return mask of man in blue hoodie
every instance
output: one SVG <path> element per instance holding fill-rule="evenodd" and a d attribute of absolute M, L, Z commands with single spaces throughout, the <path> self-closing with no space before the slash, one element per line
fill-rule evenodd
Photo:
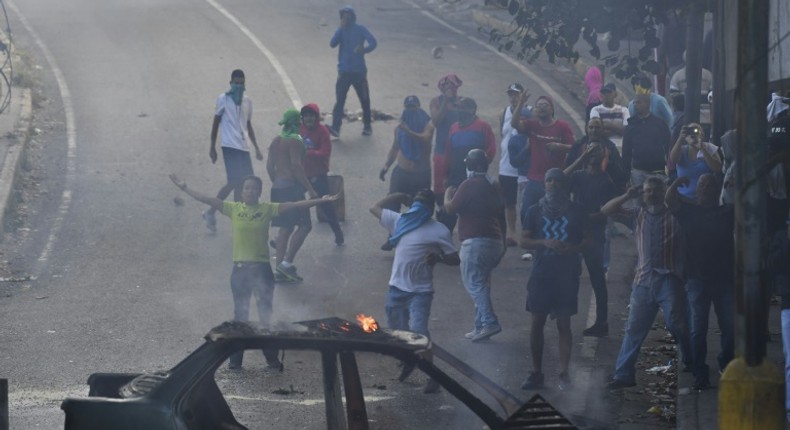
<path fill-rule="evenodd" d="M 341 24 L 330 41 L 330 47 L 334 48 L 339 46 L 338 57 L 338 77 L 336 83 L 336 102 L 332 114 L 333 118 L 332 126 L 328 128 L 334 137 L 339 137 L 346 98 L 349 88 L 353 86 L 362 106 L 363 114 L 363 135 L 368 136 L 372 134 L 370 100 L 367 78 L 367 70 L 364 55 L 373 51 L 377 46 L 377 42 L 374 36 L 363 26 L 356 23 L 356 14 L 351 6 L 345 6 L 339 10 Z"/>

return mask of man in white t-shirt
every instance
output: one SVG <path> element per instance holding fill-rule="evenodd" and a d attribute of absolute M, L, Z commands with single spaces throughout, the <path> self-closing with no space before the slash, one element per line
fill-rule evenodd
<path fill-rule="evenodd" d="M 395 250 L 385 307 L 388 326 L 392 329 L 409 330 L 429 337 L 428 325 L 433 297 L 433 268 L 438 262 L 455 266 L 461 264 L 457 250 L 452 241 L 452 235 L 446 226 L 433 219 L 436 197 L 431 189 L 422 189 L 413 198 L 405 193 L 392 193 L 370 208 L 371 213 L 390 234 L 388 241 Z M 434 380 L 429 380 L 424 392 L 429 393 L 438 391 L 438 385 Z M 410 204 L 409 210 L 402 214 L 385 208 Z M 409 372 L 405 371 L 402 380 Z"/>
<path fill-rule="evenodd" d="M 219 95 L 217 99 L 211 133 L 210 156 L 212 163 L 216 163 L 218 156 L 216 149 L 217 136 L 221 135 L 221 146 L 226 173 L 227 182 L 217 194 L 217 198 L 223 200 L 234 190 L 234 201 L 240 201 L 240 180 L 254 174 L 249 152 L 250 148 L 248 142 L 252 142 L 257 160 L 262 160 L 263 156 L 257 144 L 251 122 L 253 108 L 251 99 L 244 95 L 245 87 L 245 76 L 243 70 L 237 69 L 232 72 L 229 91 Z M 210 232 L 216 232 L 215 210 L 211 208 L 203 212 L 203 217 Z"/>
<path fill-rule="evenodd" d="M 603 131 L 606 137 L 610 139 L 616 146 L 619 151 L 622 147 L 623 133 L 630 114 L 627 107 L 615 104 L 615 100 L 617 96 L 617 91 L 614 84 L 608 83 L 602 87 L 600 91 L 602 104 L 593 107 L 590 114 L 590 118 L 601 118 L 603 125 Z"/>
<path fill-rule="evenodd" d="M 511 126 L 512 112 L 525 88 L 519 83 L 513 83 L 508 87 L 507 92 L 510 104 L 503 111 L 500 124 L 501 136 L 499 171 L 499 181 L 505 202 L 507 229 L 506 242 L 507 246 L 517 246 L 516 208 L 518 192 L 518 180 L 519 174 L 518 169 L 511 164 L 508 146 L 511 137 L 519 133 Z"/>

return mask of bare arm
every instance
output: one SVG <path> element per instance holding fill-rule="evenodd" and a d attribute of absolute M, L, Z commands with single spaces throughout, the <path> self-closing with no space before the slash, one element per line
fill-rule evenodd
<path fill-rule="evenodd" d="M 524 105 L 528 100 L 531 94 L 527 91 L 524 91 L 518 101 L 516 106 L 513 110 L 511 120 L 511 126 L 515 129 L 520 133 L 526 133 L 527 129 L 522 125 L 521 120 L 521 111 Z"/>
<path fill-rule="evenodd" d="M 391 166 L 395 161 L 399 152 L 399 148 L 397 140 L 398 132 L 398 127 L 394 131 L 393 141 L 384 164 L 379 173 L 379 178 L 381 181 L 385 181 L 386 174 Z"/>
<path fill-rule="evenodd" d="M 278 215 L 297 209 L 304 208 L 309 208 L 317 205 L 322 203 L 336 201 L 340 197 L 340 193 L 333 195 L 326 195 L 322 197 L 317 197 L 305 200 L 293 202 L 284 202 L 279 204 Z"/>
<path fill-rule="evenodd" d="M 687 134 L 682 130 L 679 136 L 672 148 L 670 152 L 669 157 L 671 162 L 677 164 L 681 157 L 682 153 L 682 149 L 683 145 L 686 141 Z"/>
<path fill-rule="evenodd" d="M 378 219 L 381 219 L 381 215 L 385 207 L 389 207 L 398 204 L 396 205 L 408 204 L 412 197 L 404 193 L 392 193 L 380 200 L 372 206 L 369 210 L 372 215 Z"/>
<path fill-rule="evenodd" d="M 623 194 L 612 199 L 601 207 L 601 213 L 607 216 L 612 216 L 617 215 L 620 211 L 623 205 L 629 200 L 639 195 L 641 191 L 641 187 L 636 186 L 632 186 Z"/>
<path fill-rule="evenodd" d="M 435 128 L 432 122 L 426 123 L 425 129 L 420 133 L 415 132 L 408 127 L 405 123 L 401 122 L 398 127 L 400 129 L 404 131 L 412 137 L 417 138 L 423 142 L 421 143 L 430 144 L 433 138 L 433 134 Z"/>
<path fill-rule="evenodd" d="M 247 121 L 247 126 L 248 134 L 253 145 L 255 150 L 255 156 L 258 161 L 263 160 L 263 157 L 258 145 L 257 142 L 254 131 L 252 127 L 251 121 Z"/>
<path fill-rule="evenodd" d="M 719 153 L 711 153 L 706 149 L 706 145 L 701 143 L 701 148 L 703 155 L 704 160 L 709 169 L 714 172 L 721 172 L 722 167 L 722 163 L 718 154 Z"/>
<path fill-rule="evenodd" d="M 200 202 L 206 204 L 210 206 L 214 209 L 221 212 L 223 207 L 223 201 L 215 197 L 211 197 L 203 194 L 197 191 L 188 188 L 186 182 L 180 179 L 174 174 L 170 174 L 169 177 L 174 184 L 180 189 L 191 197 Z"/>
<path fill-rule="evenodd" d="M 432 99 L 429 106 L 430 114 L 431 119 L 434 124 L 441 122 L 449 107 L 446 99 L 439 97 L 435 97 L 437 98 Z"/>
<path fill-rule="evenodd" d="M 274 147 L 280 138 L 279 136 L 274 138 L 270 145 L 268 149 L 268 155 L 266 163 L 266 168 L 270 181 L 274 182 L 276 173 L 275 164 L 275 158 L 273 155 Z"/>
<path fill-rule="evenodd" d="M 219 125 L 221 120 L 221 116 L 215 115 L 213 120 L 211 134 L 210 139 L 210 153 L 209 153 L 212 163 L 215 163 L 217 159 L 216 142 L 218 134 Z"/>
<path fill-rule="evenodd" d="M 665 195 L 665 202 L 670 211 L 674 213 L 678 211 L 682 202 L 690 202 L 688 198 L 683 197 L 678 191 L 678 188 L 682 185 L 688 186 L 691 183 L 690 178 L 686 177 L 678 177 L 668 188 Z"/>

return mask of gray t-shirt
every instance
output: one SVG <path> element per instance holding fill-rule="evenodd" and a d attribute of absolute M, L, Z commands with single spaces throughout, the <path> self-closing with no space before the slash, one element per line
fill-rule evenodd
<path fill-rule="evenodd" d="M 395 252 L 389 284 L 405 292 L 433 292 L 432 281 L 433 277 L 432 268 L 425 260 L 426 254 L 441 252 L 445 254 L 451 254 L 458 251 L 453 243 L 450 231 L 443 224 L 431 219 L 416 229 L 402 236 L 395 248 Z M 380 224 L 392 234 L 401 215 L 389 209 L 384 209 L 381 215 Z"/>

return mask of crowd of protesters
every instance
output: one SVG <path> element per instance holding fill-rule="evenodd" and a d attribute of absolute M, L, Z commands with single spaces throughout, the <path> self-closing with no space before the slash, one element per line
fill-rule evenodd
<path fill-rule="evenodd" d="M 665 98 L 653 92 L 650 78 L 638 79 L 635 95 L 627 107 L 616 103 L 617 90 L 596 67 L 584 79 L 590 89 L 584 134 L 576 139 L 569 123 L 557 117 L 552 97 L 540 94 L 530 107 L 531 92 L 518 82 L 503 86 L 509 101 L 499 119 L 499 141 L 489 124 L 477 116 L 477 102 L 458 93 L 464 82 L 455 73 L 441 77 L 426 113 L 416 95 L 405 96 L 403 111 L 379 177 L 384 182 L 391 169 L 388 194 L 369 209 L 389 235 L 381 249 L 395 251 L 385 306 L 388 327 L 415 331 L 427 336 L 433 293 L 433 266 L 438 263 L 460 266 L 460 277 L 474 309 L 472 330 L 463 336 L 473 342 L 484 341 L 503 331 L 491 295 L 492 275 L 508 248 L 520 245 L 532 261 L 524 309 L 531 314 L 529 346 L 533 366 L 521 388 L 529 390 L 545 387 L 543 367 L 545 325 L 549 318 L 556 321 L 559 345 L 557 385 L 563 390 L 572 385 L 570 362 L 572 346 L 571 317 L 577 313 L 583 259 L 595 299 L 595 320 L 582 336 L 609 337 L 607 274 L 613 221 L 626 225 L 633 233 L 637 255 L 623 339 L 608 388 L 615 389 L 637 385 L 637 357 L 659 310 L 678 347 L 680 363 L 694 375 L 696 390 L 711 386 L 706 356 L 709 313 L 713 306 L 721 333 L 717 364 L 720 372 L 734 356 L 734 275 L 731 262 L 734 254 L 733 176 L 735 131 L 726 133 L 719 148 L 707 140 L 708 124 L 684 122 L 682 94 L 672 95 L 674 112 Z M 216 140 L 220 134 L 228 182 L 214 198 L 194 191 L 174 175 L 171 180 L 186 193 L 210 207 L 203 215 L 210 231 L 216 231 L 215 210 L 229 217 L 233 228 L 233 271 L 231 282 L 237 320 L 247 320 L 251 295 L 256 295 L 262 324 L 268 323 L 274 282 L 301 282 L 293 260 L 311 228 L 308 207 L 319 205 L 340 246 L 346 241 L 331 203 L 339 196 L 329 196 L 328 178 L 331 136 L 339 136 L 346 93 L 353 85 L 364 108 L 363 136 L 372 134 L 364 55 L 376 48 L 376 41 L 367 29 L 357 24 L 355 12 L 349 6 L 340 10 L 341 24 L 330 45 L 339 47 L 339 73 L 332 125 L 321 125 L 319 107 L 313 103 L 286 111 L 280 122 L 282 130 L 269 147 L 266 169 L 272 184 L 271 203 L 259 203 L 263 182 L 252 174 L 249 142 L 262 160 L 251 124 L 252 103 L 244 94 L 244 72 L 233 70 L 230 90 L 218 97 L 211 135 L 210 158 L 217 161 Z M 788 212 L 790 205 L 790 107 L 786 99 L 776 94 L 768 107 L 771 164 L 767 215 L 772 244 L 770 267 L 781 298 L 786 354 L 790 355 L 790 236 Z M 275 247 L 277 264 L 273 274 L 269 262 L 269 247 Z M 268 241 L 269 223 L 280 228 L 276 240 Z M 265 354 L 270 366 L 282 366 L 270 350 Z M 236 203 L 222 202 L 236 186 Z M 233 369 L 241 366 L 241 356 L 231 359 Z M 436 384 L 430 380 L 426 392 L 436 391 Z M 673 89 L 684 81 L 673 78 Z"/>

